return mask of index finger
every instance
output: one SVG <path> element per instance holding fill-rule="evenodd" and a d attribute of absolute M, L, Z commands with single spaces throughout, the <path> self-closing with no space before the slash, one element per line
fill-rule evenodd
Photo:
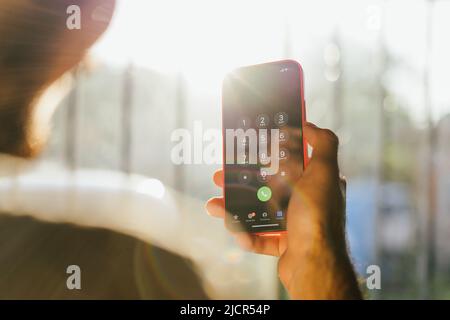
<path fill-rule="evenodd" d="M 338 138 L 331 130 L 327 129 L 322 129 L 318 127 L 311 123 L 307 123 L 304 127 L 304 133 L 306 139 L 313 149 L 311 160 L 318 159 L 325 160 L 337 164 L 337 152 L 339 143 Z"/>

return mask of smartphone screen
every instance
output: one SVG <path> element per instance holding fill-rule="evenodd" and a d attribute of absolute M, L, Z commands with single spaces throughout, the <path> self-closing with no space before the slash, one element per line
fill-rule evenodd
<path fill-rule="evenodd" d="M 252 233 L 267 234 L 286 231 L 286 216 L 288 204 L 294 186 L 303 171 L 305 150 L 303 140 L 302 128 L 304 121 L 303 77 L 300 65 L 294 61 L 288 60 L 239 68 L 227 75 L 224 81 L 222 98 L 223 108 L 224 166 L 224 192 L 226 213 L 226 226 L 233 231 L 244 231 Z"/>

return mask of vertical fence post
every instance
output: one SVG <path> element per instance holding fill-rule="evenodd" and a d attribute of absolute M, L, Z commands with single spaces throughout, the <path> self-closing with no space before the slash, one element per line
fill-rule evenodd
<path fill-rule="evenodd" d="M 378 156 L 376 170 L 375 208 L 374 227 L 374 260 L 381 268 L 383 265 L 383 248 L 380 240 L 381 238 L 382 218 L 385 209 L 384 194 L 384 184 L 386 176 L 385 153 L 386 153 L 388 125 L 384 104 L 387 94 L 385 86 L 383 82 L 384 75 L 388 66 L 388 58 L 385 40 L 385 19 L 386 1 L 383 1 L 383 6 L 380 19 L 379 42 L 379 68 L 377 80 L 378 88 L 378 97 L 377 101 L 379 110 L 378 121 L 378 130 L 379 134 L 378 139 Z M 372 296 L 376 299 L 380 298 L 380 294 L 377 289 Z"/>
<path fill-rule="evenodd" d="M 176 98 L 175 105 L 175 128 L 181 128 L 185 127 L 186 119 L 186 87 L 185 81 L 183 76 L 181 72 L 177 74 L 176 81 Z M 180 165 L 175 165 L 174 170 L 174 186 L 177 190 L 181 191 L 185 191 L 186 186 L 185 183 L 186 178 L 184 166 Z"/>
<path fill-rule="evenodd" d="M 71 171 L 75 170 L 78 164 L 77 159 L 77 148 L 78 116 L 78 104 L 79 100 L 78 93 L 80 67 L 77 67 L 72 73 L 73 82 L 74 84 L 73 88 L 70 93 L 68 99 L 68 105 L 66 109 L 66 114 L 65 151 L 65 159 L 66 163 Z"/>
<path fill-rule="evenodd" d="M 424 106 L 426 110 L 427 120 L 426 142 L 428 147 L 426 154 L 426 166 L 425 171 L 426 179 L 426 205 L 424 233 L 422 251 L 423 251 L 421 264 L 422 262 L 421 293 L 421 298 L 428 299 L 433 298 L 434 294 L 434 288 L 436 261 L 436 249 L 435 245 L 436 239 L 436 180 L 435 164 L 436 142 L 436 129 L 434 124 L 430 85 L 431 63 L 434 0 L 426 0 L 427 8 L 426 14 L 425 53 L 425 62 L 423 76 L 424 98 Z"/>
<path fill-rule="evenodd" d="M 124 74 L 123 85 L 123 91 L 121 111 L 121 128 L 120 169 L 127 174 L 130 174 L 132 171 L 132 166 L 131 162 L 132 156 L 132 130 L 133 128 L 132 123 L 133 97 L 134 87 L 133 74 L 134 68 L 131 62 L 125 70 Z"/>
<path fill-rule="evenodd" d="M 342 54 L 340 38 L 338 29 L 336 28 L 333 34 L 332 42 L 338 50 L 339 58 L 335 66 L 333 66 L 338 74 L 338 78 L 334 81 L 333 86 L 332 98 L 333 102 L 333 130 L 337 131 L 342 128 L 343 124 L 343 105 L 342 100 L 343 96 L 342 63 Z"/>

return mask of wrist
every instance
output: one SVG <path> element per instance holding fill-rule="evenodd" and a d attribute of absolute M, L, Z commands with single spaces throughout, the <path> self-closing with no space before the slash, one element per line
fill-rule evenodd
<path fill-rule="evenodd" d="M 360 299 L 361 296 L 354 271 L 348 253 L 344 234 L 341 236 L 334 235 L 332 238 L 327 232 L 315 232 L 314 237 L 310 237 L 309 241 L 297 242 L 302 244 L 293 250 L 289 249 L 285 261 L 281 262 L 284 268 L 290 270 L 288 277 L 285 277 L 283 282 L 291 298 L 296 299 Z"/>

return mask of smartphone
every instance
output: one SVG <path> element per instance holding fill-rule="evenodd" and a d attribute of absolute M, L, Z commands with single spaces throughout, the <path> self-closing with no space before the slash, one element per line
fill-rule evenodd
<path fill-rule="evenodd" d="M 227 228 L 233 232 L 247 232 L 258 235 L 275 236 L 286 231 L 287 209 L 293 187 L 305 168 L 307 159 L 307 150 L 303 135 L 303 128 L 306 120 L 303 79 L 303 72 L 300 64 L 292 60 L 284 60 L 238 68 L 226 76 L 223 83 L 222 95 L 224 194 L 226 214 L 225 221 Z"/>

